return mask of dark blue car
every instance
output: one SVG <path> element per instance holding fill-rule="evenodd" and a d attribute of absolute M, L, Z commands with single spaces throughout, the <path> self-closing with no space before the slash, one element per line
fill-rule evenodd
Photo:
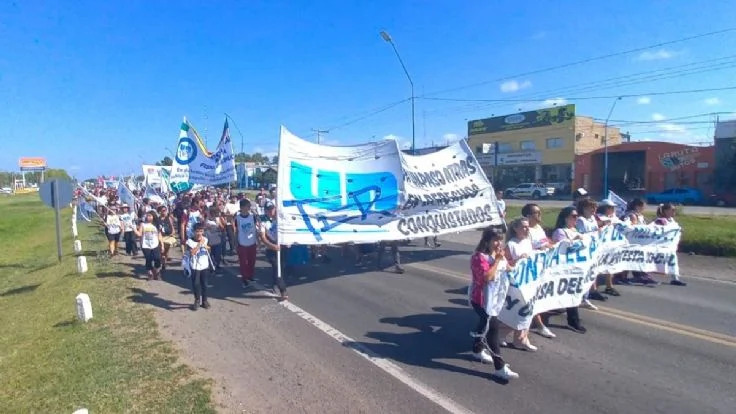
<path fill-rule="evenodd" d="M 680 188 L 674 188 L 656 193 L 647 193 L 645 196 L 648 204 L 657 204 L 669 202 L 675 204 L 692 205 L 705 204 L 705 198 L 699 189 L 684 187 Z"/>

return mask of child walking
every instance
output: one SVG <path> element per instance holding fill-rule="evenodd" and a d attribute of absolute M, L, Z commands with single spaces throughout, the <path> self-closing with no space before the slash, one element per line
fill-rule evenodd
<path fill-rule="evenodd" d="M 196 311 L 199 306 L 206 309 L 210 309 L 210 305 L 207 299 L 207 282 L 211 265 L 208 241 L 204 235 L 205 229 L 204 223 L 196 223 L 193 228 L 193 233 L 191 238 L 187 240 L 186 245 L 189 250 L 191 263 L 191 270 L 192 288 L 194 295 L 194 303 L 191 309 Z"/>

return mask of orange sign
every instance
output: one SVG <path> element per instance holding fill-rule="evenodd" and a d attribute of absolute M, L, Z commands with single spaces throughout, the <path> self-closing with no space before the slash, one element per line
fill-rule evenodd
<path fill-rule="evenodd" d="M 19 168 L 44 168 L 47 166 L 45 158 L 39 157 L 21 157 L 19 160 Z"/>

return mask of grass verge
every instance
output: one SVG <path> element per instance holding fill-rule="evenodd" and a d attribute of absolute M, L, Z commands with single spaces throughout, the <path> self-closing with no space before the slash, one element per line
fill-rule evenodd
<path fill-rule="evenodd" d="M 682 236 L 679 248 L 681 252 L 691 252 L 702 255 L 736 257 L 736 217 L 730 216 L 700 216 L 688 215 L 679 213 L 676 218 L 683 230 Z M 554 227 L 560 208 L 542 208 L 544 227 L 549 228 Z M 521 215 L 521 207 L 507 206 L 507 218 L 510 220 Z M 654 215 L 648 215 L 648 220 L 654 220 Z"/>
<path fill-rule="evenodd" d="M 76 274 L 76 259 L 72 253 L 71 209 L 64 209 L 62 223 L 64 255 L 62 263 L 57 263 L 53 211 L 41 204 L 36 194 L 0 198 L 0 245 L 4 246 L 0 260 L 0 320 L 0 369 L 3 379 L 0 383 L 0 402 L 3 412 L 70 412 L 83 407 L 97 413 L 140 412 L 161 413 L 214 413 L 209 381 L 196 376 L 193 370 L 179 362 L 175 349 L 159 336 L 152 310 L 136 305 L 129 299 L 136 283 L 133 279 L 119 276 L 117 265 L 95 258 L 94 253 L 105 249 L 99 229 L 80 222 L 78 227 L 84 250 L 88 251 L 89 271 L 83 275 Z M 87 323 L 76 322 L 75 296 L 82 291 L 90 295 L 95 317 Z"/>

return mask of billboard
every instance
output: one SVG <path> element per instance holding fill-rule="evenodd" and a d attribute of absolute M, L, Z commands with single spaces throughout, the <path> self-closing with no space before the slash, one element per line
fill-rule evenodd
<path fill-rule="evenodd" d="M 18 164 L 21 171 L 41 171 L 45 170 L 47 166 L 45 158 L 39 157 L 20 157 Z"/>
<path fill-rule="evenodd" d="M 518 113 L 509 115 L 469 121 L 468 124 L 468 136 L 530 128 L 565 124 L 573 119 L 575 115 L 575 104 L 568 104 L 568 105 Z"/>

